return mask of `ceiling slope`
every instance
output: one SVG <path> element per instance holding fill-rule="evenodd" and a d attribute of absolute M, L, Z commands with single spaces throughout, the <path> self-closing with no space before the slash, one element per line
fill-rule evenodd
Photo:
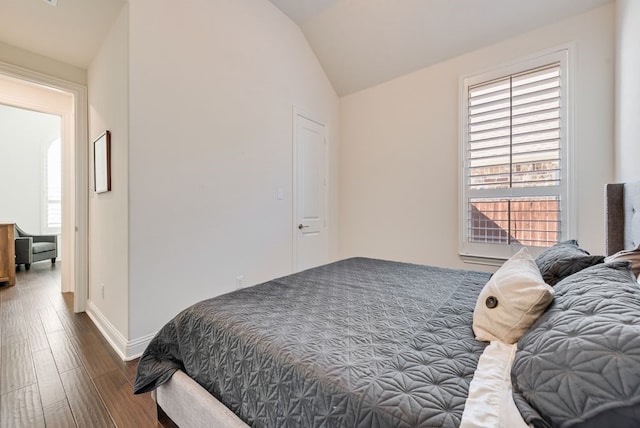
<path fill-rule="evenodd" d="M 0 0 L 0 41 L 7 44 L 81 68 L 86 69 L 97 52 L 126 1 L 122 0 L 58 0 L 57 6 L 53 6 L 42 0 Z"/>
<path fill-rule="evenodd" d="M 537 0 L 533 1 L 507 0 L 270 0 L 280 9 L 299 24 L 339 95 L 344 95 L 357 91 L 516 35 L 587 11 L 614 0 Z"/>

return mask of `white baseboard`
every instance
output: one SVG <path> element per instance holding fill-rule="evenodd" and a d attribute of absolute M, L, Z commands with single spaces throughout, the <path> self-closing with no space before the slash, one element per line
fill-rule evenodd
<path fill-rule="evenodd" d="M 124 361 L 129 361 L 140 357 L 150 342 L 155 337 L 156 333 L 151 334 L 127 342 L 127 357 Z"/>
<path fill-rule="evenodd" d="M 113 325 L 104 315 L 94 303 L 90 299 L 87 303 L 87 314 L 94 323 L 98 329 L 119 356 L 124 361 L 129 361 L 140 357 L 146 347 L 155 335 L 155 333 L 132 340 L 128 341 Z"/>

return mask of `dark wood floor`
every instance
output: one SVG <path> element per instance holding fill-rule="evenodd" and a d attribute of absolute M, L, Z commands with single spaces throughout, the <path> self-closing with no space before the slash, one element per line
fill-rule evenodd
<path fill-rule="evenodd" d="M 155 404 L 149 394 L 134 396 L 132 390 L 137 361 L 124 363 L 104 339 L 86 314 L 73 314 L 73 295 L 60 293 L 60 264 L 52 265 L 47 262 L 34 263 L 29 271 L 18 271 L 14 288 L 0 283 L 0 427 L 134 427 L 138 428 L 163 426 L 156 422 Z"/>

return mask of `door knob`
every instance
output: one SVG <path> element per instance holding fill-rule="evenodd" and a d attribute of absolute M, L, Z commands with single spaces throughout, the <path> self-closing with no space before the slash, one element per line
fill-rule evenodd
<path fill-rule="evenodd" d="M 298 227 L 299 230 L 302 230 L 304 228 L 309 228 L 309 226 L 307 225 L 299 224 Z"/>

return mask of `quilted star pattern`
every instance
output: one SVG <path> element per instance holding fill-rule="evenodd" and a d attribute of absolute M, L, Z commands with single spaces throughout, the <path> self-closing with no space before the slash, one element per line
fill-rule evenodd
<path fill-rule="evenodd" d="M 512 370 L 512 377 L 516 402 L 527 422 L 539 426 L 561 426 L 565 427 L 588 426 L 637 427 L 640 422 L 640 289 L 624 264 L 601 264 L 583 270 L 566 278 L 555 286 L 555 300 L 533 328 L 520 339 Z"/>
<path fill-rule="evenodd" d="M 256 427 L 455 427 L 460 424 L 469 385 L 485 344 L 475 340 L 471 326 L 475 300 L 489 277 L 486 273 L 446 269 L 360 258 L 354 258 L 316 268 L 201 302 L 184 311 L 162 329 L 146 350 L 139 364 L 135 392 L 148 391 L 165 382 L 176 369 L 182 369 L 250 425 Z"/>

